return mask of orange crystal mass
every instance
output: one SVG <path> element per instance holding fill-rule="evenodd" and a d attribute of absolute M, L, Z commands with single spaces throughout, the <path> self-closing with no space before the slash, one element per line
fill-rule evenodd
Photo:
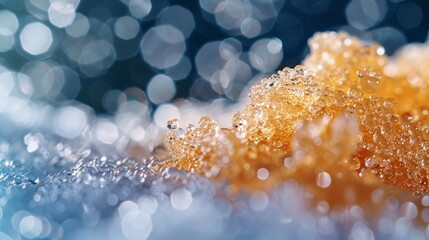
<path fill-rule="evenodd" d="M 170 120 L 166 143 L 172 157 L 163 163 L 165 167 L 171 167 L 228 182 L 233 192 L 241 190 L 265 190 L 289 179 L 293 179 L 309 190 L 309 194 L 332 204 L 350 204 L 371 200 L 371 192 L 380 188 L 402 194 L 398 188 L 420 195 L 428 193 L 429 147 L 429 108 L 425 108 L 429 89 L 429 53 L 429 46 L 408 47 L 391 60 L 385 56 L 383 48 L 377 44 L 366 44 L 344 33 L 319 33 L 309 41 L 311 51 L 303 66 L 299 65 L 294 68 L 286 68 L 268 78 L 263 79 L 249 90 L 250 103 L 232 117 L 232 127 L 221 129 L 215 121 L 207 117 L 201 119 L 198 126 L 191 125 L 184 129 L 180 128 L 177 120 Z M 408 48 L 419 48 L 409 52 Z"/>

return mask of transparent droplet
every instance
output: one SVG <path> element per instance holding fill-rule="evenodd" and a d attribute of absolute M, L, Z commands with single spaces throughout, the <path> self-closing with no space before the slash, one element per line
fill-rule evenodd
<path fill-rule="evenodd" d="M 182 138 L 184 137 L 185 132 L 182 128 L 178 128 L 176 132 L 177 137 Z"/>
<path fill-rule="evenodd" d="M 360 83 L 362 90 L 368 93 L 373 93 L 377 91 L 380 85 L 380 81 L 377 77 L 373 77 L 367 76 L 362 78 L 361 77 Z"/>
<path fill-rule="evenodd" d="M 391 98 L 389 98 L 383 101 L 383 107 L 387 109 L 389 109 L 389 110 L 394 108 L 396 104 L 395 100 Z"/>
<path fill-rule="evenodd" d="M 171 130 L 173 129 L 177 129 L 179 127 L 179 123 L 178 119 L 172 119 L 168 121 L 167 122 L 167 128 Z"/>
<path fill-rule="evenodd" d="M 296 67 L 294 68 L 297 73 L 303 76 L 306 76 L 308 71 L 307 70 L 304 66 L 300 65 L 296 65 L 298 66 L 294 66 Z"/>
<path fill-rule="evenodd" d="M 363 97 L 363 93 L 357 89 L 355 88 L 350 88 L 348 92 L 347 93 L 348 97 L 349 97 L 353 99 L 359 99 Z"/>
<path fill-rule="evenodd" d="M 376 166 L 380 161 L 380 158 L 378 157 L 368 157 L 365 161 L 365 166 L 368 168 L 372 168 Z"/>

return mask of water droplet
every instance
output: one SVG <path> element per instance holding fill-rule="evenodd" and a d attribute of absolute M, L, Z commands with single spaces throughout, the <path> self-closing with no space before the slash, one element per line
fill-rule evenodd
<path fill-rule="evenodd" d="M 365 161 L 365 166 L 368 168 L 372 168 L 376 166 L 380 161 L 379 157 L 368 157 Z"/>
<path fill-rule="evenodd" d="M 187 131 L 194 131 L 196 129 L 195 125 L 191 124 L 188 124 L 187 129 Z"/>
<path fill-rule="evenodd" d="M 273 144 L 274 147 L 277 148 L 281 148 L 283 145 L 281 141 L 274 141 Z"/>
<path fill-rule="evenodd" d="M 360 84 L 362 88 L 362 90 L 368 93 L 373 93 L 377 91 L 380 85 L 380 81 L 378 78 L 374 77 L 368 77 L 370 76 L 363 78 L 360 80 Z"/>
<path fill-rule="evenodd" d="M 167 123 L 167 128 L 171 130 L 173 129 L 177 129 L 179 125 L 179 123 L 178 119 L 170 119 L 172 120 L 168 120 Z"/>
<path fill-rule="evenodd" d="M 421 127 L 422 136 L 424 140 L 428 141 L 429 139 L 429 122 L 424 124 Z"/>
<path fill-rule="evenodd" d="M 176 132 L 177 137 L 182 138 L 184 138 L 185 131 L 181 128 L 178 128 Z"/>
<path fill-rule="evenodd" d="M 356 74 L 359 78 L 363 78 L 364 77 L 364 73 L 363 72 L 358 70 L 357 72 L 356 70 Z"/>
<path fill-rule="evenodd" d="M 294 68 L 297 73 L 303 76 L 306 76 L 308 71 L 307 70 L 304 66 L 300 65 L 296 65 L 298 66 L 294 66 L 296 67 Z"/>
<path fill-rule="evenodd" d="M 386 109 L 390 110 L 394 108 L 396 104 L 395 100 L 391 98 L 389 98 L 383 101 L 383 107 Z"/>
<path fill-rule="evenodd" d="M 352 98 L 353 99 L 359 99 L 363 97 L 363 93 L 359 90 L 355 88 L 350 88 L 348 92 L 347 93 L 348 97 Z"/>
<path fill-rule="evenodd" d="M 352 157 L 350 160 L 349 165 L 352 170 L 357 170 L 361 167 L 361 163 L 358 157 Z"/>

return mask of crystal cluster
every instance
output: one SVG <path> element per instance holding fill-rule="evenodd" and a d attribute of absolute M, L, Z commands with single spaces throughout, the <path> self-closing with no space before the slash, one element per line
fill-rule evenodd
<path fill-rule="evenodd" d="M 394 58 L 390 59 L 384 55 L 384 48 L 376 43 L 370 44 L 362 42 L 358 38 L 350 36 L 345 33 L 338 33 L 331 32 L 327 33 L 316 34 L 309 42 L 311 53 L 303 63 L 308 69 L 316 72 L 320 76 L 318 79 L 319 83 L 329 85 L 340 89 L 351 94 L 362 94 L 366 97 L 372 96 L 376 96 L 388 98 L 393 98 L 397 103 L 394 109 L 395 113 L 404 113 L 417 110 L 427 105 L 427 97 L 429 93 L 429 73 L 427 70 L 429 66 L 429 45 L 410 45 L 405 47 L 398 52 Z"/>
<path fill-rule="evenodd" d="M 172 155 L 171 159 L 164 162 L 164 166 L 177 168 L 229 183 L 231 194 L 242 190 L 267 190 L 288 179 L 293 179 L 306 189 L 310 201 L 325 201 L 332 206 L 370 202 L 382 202 L 390 196 L 407 196 L 406 190 L 420 196 L 428 192 L 429 147 L 429 108 L 424 107 L 428 94 L 428 70 L 429 58 L 422 51 L 428 52 L 428 46 L 405 49 L 394 58 L 390 59 L 384 55 L 384 50 L 379 44 L 367 44 L 344 33 L 319 33 L 309 41 L 311 52 L 303 64 L 292 68 L 286 68 L 254 85 L 249 92 L 250 103 L 232 117 L 232 127 L 222 128 L 213 120 L 207 117 L 202 118 L 198 126 L 190 125 L 185 129 L 181 129 L 177 120 L 170 120 L 166 143 Z M 374 194 L 381 190 L 380 198 L 374 201 Z"/>

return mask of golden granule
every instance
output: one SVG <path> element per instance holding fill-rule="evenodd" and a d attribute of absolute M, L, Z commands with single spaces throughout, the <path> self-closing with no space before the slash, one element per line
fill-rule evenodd
<path fill-rule="evenodd" d="M 336 87 L 346 92 L 350 91 L 356 94 L 372 95 L 395 99 L 397 103 L 395 110 L 396 113 L 401 113 L 413 111 L 427 104 L 429 89 L 429 45 L 411 45 L 404 48 L 396 54 L 396 57 L 389 59 L 384 55 L 384 48 L 376 43 L 363 43 L 357 38 L 344 33 L 329 32 L 317 34 L 309 41 L 310 53 L 304 61 L 304 65 L 310 70 L 315 71 L 319 76 L 320 84 L 324 84 Z"/>
<path fill-rule="evenodd" d="M 186 129 L 181 129 L 177 120 L 168 121 L 169 131 L 165 142 L 173 157 L 164 163 L 164 167 L 172 167 L 228 182 L 232 191 L 268 189 L 288 179 L 293 179 L 309 191 L 309 195 L 317 201 L 326 200 L 331 206 L 366 202 L 371 201 L 371 193 L 381 188 L 394 194 L 401 194 L 401 189 L 420 195 L 428 193 L 429 147 L 429 109 L 424 107 L 428 89 L 427 85 L 429 70 L 404 65 L 415 63 L 411 59 L 407 61 L 406 53 L 401 53 L 393 61 L 385 57 L 382 47 L 376 44 L 366 45 L 355 38 L 342 33 L 320 33 L 310 40 L 311 53 L 302 66 L 287 68 L 253 86 L 250 91 L 250 103 L 232 117 L 232 127 L 220 128 L 216 122 L 207 117 L 201 119 L 198 126 L 189 125 Z M 410 76 L 420 79 L 410 82 Z M 428 57 L 423 65 L 429 63 Z"/>

